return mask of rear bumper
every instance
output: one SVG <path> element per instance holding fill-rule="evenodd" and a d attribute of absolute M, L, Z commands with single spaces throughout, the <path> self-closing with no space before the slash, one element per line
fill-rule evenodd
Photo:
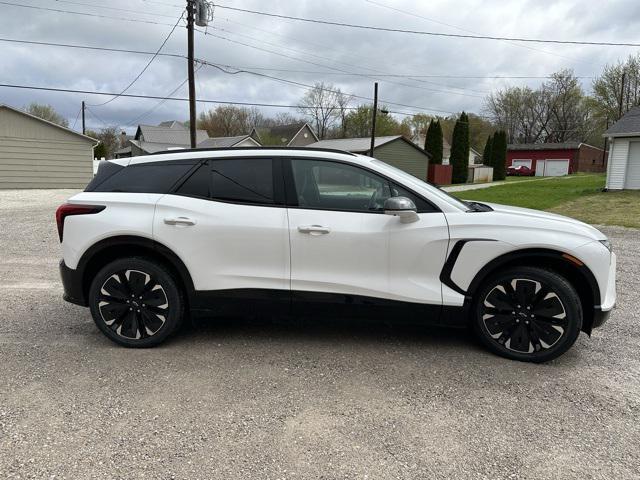
<path fill-rule="evenodd" d="M 68 268 L 62 259 L 59 264 L 59 269 L 64 291 L 63 296 L 64 300 L 71 303 L 82 306 L 87 306 L 87 302 L 85 296 L 81 276 L 77 270 L 75 270 Z"/>

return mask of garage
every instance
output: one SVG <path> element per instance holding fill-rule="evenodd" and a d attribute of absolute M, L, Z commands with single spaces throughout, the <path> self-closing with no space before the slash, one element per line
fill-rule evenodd
<path fill-rule="evenodd" d="M 536 163 L 536 176 L 562 176 L 569 174 L 570 159 L 546 159 L 544 160 L 538 160 Z"/>
<path fill-rule="evenodd" d="M 520 166 L 524 166 L 530 169 L 532 168 L 532 160 L 530 159 L 513 159 L 511 165 L 515 167 Z"/>
<path fill-rule="evenodd" d="M 640 142 L 629 142 L 629 152 L 628 156 L 627 169 L 625 177 L 625 189 L 640 189 Z"/>
<path fill-rule="evenodd" d="M 39 118 L 9 106 L 0 104 L 0 189 L 53 188 L 82 188 L 93 178 L 93 148 L 97 141 L 72 130 Z"/>

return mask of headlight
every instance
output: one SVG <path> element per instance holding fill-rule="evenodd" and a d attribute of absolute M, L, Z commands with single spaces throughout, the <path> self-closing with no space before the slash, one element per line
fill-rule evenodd
<path fill-rule="evenodd" d="M 607 239 L 603 240 L 600 240 L 600 243 L 606 247 L 611 253 L 612 251 L 612 246 L 611 242 Z"/>

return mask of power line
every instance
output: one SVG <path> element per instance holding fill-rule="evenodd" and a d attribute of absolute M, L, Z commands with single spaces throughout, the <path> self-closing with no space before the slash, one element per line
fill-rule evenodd
<path fill-rule="evenodd" d="M 0 4 L 5 5 L 18 7 L 38 10 L 49 11 L 59 13 L 73 14 L 82 16 L 124 21 L 168 26 L 172 26 L 172 24 L 165 23 L 149 20 L 128 18 L 124 17 L 116 17 L 99 14 L 90 13 L 65 10 L 39 6 L 22 4 L 4 1 L 0 1 Z"/>
<path fill-rule="evenodd" d="M 157 12 L 149 11 L 133 10 L 116 7 L 112 7 L 101 5 L 88 3 L 84 3 L 70 0 L 55 0 L 56 2 L 61 3 L 71 4 L 72 5 L 85 6 L 93 8 L 104 9 L 108 10 L 147 15 L 152 15 L 158 17 L 175 18 L 175 15 L 162 14 Z"/>
<path fill-rule="evenodd" d="M 169 98 L 177 92 L 181 88 L 187 83 L 188 77 L 183 81 L 154 106 L 150 109 L 126 123 L 127 126 L 132 126 L 138 123 L 138 122 L 152 113 L 158 108 L 169 100 Z M 204 65 L 200 64 L 195 71 L 197 72 Z"/>
<path fill-rule="evenodd" d="M 129 89 L 144 73 L 148 69 L 151 64 L 156 58 L 171 36 L 184 16 L 184 12 L 183 11 L 173 27 L 160 46 L 145 66 L 135 78 L 124 88 L 120 94 L 102 103 L 98 104 L 90 105 L 96 107 L 105 105 L 115 100 Z"/>
<path fill-rule="evenodd" d="M 42 91 L 49 91 L 63 93 L 73 93 L 87 95 L 110 96 L 118 95 L 117 93 L 63 88 L 47 87 L 43 87 L 30 85 L 12 84 L 0 83 L 0 87 Z M 198 102 L 209 104 L 234 105 L 279 108 L 312 109 L 316 107 L 306 106 L 277 104 L 262 102 L 254 102 L 228 101 L 205 99 L 198 99 Z M 129 98 L 146 99 L 176 101 L 189 101 L 189 99 L 184 97 L 167 97 L 150 95 L 134 94 L 125 93 L 119 96 Z M 411 116 L 416 114 L 414 112 L 390 111 L 388 113 Z M 345 110 L 356 110 L 360 107 L 346 107 Z"/>
<path fill-rule="evenodd" d="M 465 34 L 459 34 L 414 30 L 410 30 L 367 25 L 346 23 L 315 19 L 264 12 L 216 4 L 216 8 L 224 9 L 257 15 L 279 18 L 303 22 L 335 26 L 367 30 L 401 33 L 432 36 L 471 39 L 526 42 L 531 43 L 564 44 L 573 45 L 608 46 L 640 47 L 640 43 L 620 42 L 573 41 L 567 40 L 543 39 L 512 37 L 505 37 Z"/>
<path fill-rule="evenodd" d="M 307 60 L 290 56 L 280 52 L 276 52 L 272 50 L 266 49 L 242 42 L 209 32 L 196 29 L 198 32 L 234 43 L 258 50 L 274 54 L 306 63 L 312 64 L 313 65 L 340 71 L 344 71 L 335 67 L 328 66 L 320 64 Z M 432 90 L 405 84 L 399 84 L 401 85 L 413 88 L 418 88 L 437 92 L 437 90 Z M 376 80 L 375 75 L 364 75 L 370 78 Z M 450 94 L 455 92 L 441 92 Z M 386 81 L 389 83 L 398 83 L 396 82 Z M 445 111 L 441 111 L 445 113 L 452 113 Z M 435 109 L 430 109 L 434 111 L 439 111 Z"/>
<path fill-rule="evenodd" d="M 82 106 L 78 111 L 78 112 L 73 123 L 73 125 L 71 129 L 74 130 L 80 115 L 82 110 Z"/>
<path fill-rule="evenodd" d="M 408 73 L 400 74 L 375 74 L 376 77 L 420 78 L 442 78 L 465 79 L 547 79 L 552 78 L 552 75 L 537 76 L 515 75 L 497 75 L 493 76 L 475 75 L 416 75 Z M 354 76 L 369 77 L 371 74 L 353 72 L 334 72 L 316 71 L 292 69 L 286 69 L 267 67 L 243 66 L 239 66 L 221 65 L 230 68 L 253 70 L 259 70 L 279 72 L 297 73 L 319 75 L 333 75 Z M 583 79 L 591 79 L 595 77 L 591 76 L 577 76 L 574 78 Z M 451 88 L 458 88 L 456 87 L 448 87 Z"/>
<path fill-rule="evenodd" d="M 368 3 L 394 11 L 425 20 L 431 22 L 442 25 L 475 35 L 482 35 L 478 32 L 470 30 L 451 24 L 443 22 L 417 14 L 417 13 L 405 10 L 371 0 L 364 0 Z M 516 47 L 523 48 L 551 55 L 569 60 L 573 62 L 590 64 L 590 62 L 584 62 L 549 51 L 540 49 L 527 45 L 523 45 L 516 43 L 507 41 L 508 44 Z"/>
<path fill-rule="evenodd" d="M 153 55 L 156 53 L 152 51 L 147 51 L 124 49 L 94 46 L 75 44 L 58 43 L 38 41 L 13 39 L 5 38 L 0 38 L 0 42 L 46 46 L 62 47 L 67 48 L 84 49 L 100 51 L 106 51 L 122 53 L 127 53 L 145 55 Z M 184 59 L 187 55 L 168 53 L 157 53 L 157 56 L 172 57 Z"/>
<path fill-rule="evenodd" d="M 432 74 L 426 75 L 422 74 L 402 73 L 393 74 L 383 73 L 376 73 L 375 77 L 406 78 L 425 78 L 478 79 L 546 79 L 553 77 L 550 75 L 460 75 Z M 153 51 L 136 50 L 93 46 L 89 45 L 73 44 L 50 42 L 4 38 L 0 37 L 0 42 L 69 48 L 111 52 L 136 54 L 141 55 L 154 55 Z M 248 66 L 235 66 L 223 65 L 231 68 L 305 74 L 322 75 L 352 76 L 361 77 L 370 77 L 372 74 L 354 72 L 287 69 L 268 67 Z M 160 52 L 157 56 L 187 59 L 186 55 Z M 575 76 L 579 79 L 593 79 L 593 76 Z"/>
<path fill-rule="evenodd" d="M 198 60 L 203 64 L 214 67 L 228 74 L 233 74 L 246 73 L 292 85 L 294 85 L 308 90 L 317 89 L 331 93 L 340 93 L 346 96 L 369 101 L 373 101 L 372 97 L 367 97 L 331 89 L 316 86 L 277 77 L 256 72 L 252 72 L 247 70 L 238 70 L 234 72 L 230 72 L 216 64 L 202 60 Z M 452 114 L 455 112 L 410 105 L 383 100 L 380 100 L 380 103 L 404 107 L 424 111 L 431 111 Z"/>
<path fill-rule="evenodd" d="M 298 38 L 285 35 L 272 31 L 259 28 L 245 24 L 226 18 L 217 17 L 215 20 L 228 22 L 246 28 L 271 35 L 283 38 L 290 42 L 292 40 L 298 43 L 304 43 L 315 47 L 316 51 L 319 49 L 325 51 L 334 49 L 328 45 L 312 42 Z M 314 54 L 301 51 L 301 53 L 309 55 L 353 68 L 354 67 L 372 72 L 381 73 L 379 69 L 373 68 L 367 65 L 350 63 L 345 62 L 334 59 L 319 56 Z M 415 76 L 405 75 L 403 77 L 421 84 L 430 84 L 447 88 L 485 94 L 488 93 L 481 91 L 438 83 L 416 78 Z M 356 58 L 360 61 L 363 57 L 347 53 L 347 57 Z M 366 76 L 368 75 L 360 72 L 359 76 Z M 266 43 L 261 39 L 255 39 L 262 43 Z M 297 51 L 288 47 L 281 47 L 295 51 Z M 376 74 L 376 78 L 381 76 Z M 340 53 L 344 55 L 345 52 Z M 347 71 L 345 74 L 349 74 Z"/>
<path fill-rule="evenodd" d="M 482 98 L 482 96 L 458 92 L 454 90 L 443 90 L 435 89 L 389 80 L 381 80 L 387 83 L 394 84 L 410 88 L 418 89 L 435 93 L 444 93 L 450 95 L 458 95 L 478 98 Z M 275 46 L 277 48 L 284 48 L 296 52 L 316 57 L 326 61 L 336 61 L 331 59 L 313 54 L 286 47 L 282 47 L 276 44 L 257 39 L 253 37 L 235 32 L 231 32 L 218 27 L 214 27 L 216 31 L 221 31 L 248 38 L 252 40 L 259 41 L 264 44 Z M 284 55 L 284 54 L 252 45 L 237 41 L 221 35 L 217 35 L 207 31 L 197 30 L 202 33 L 245 46 L 252 48 L 279 55 Z M 328 65 L 324 65 L 306 61 L 302 59 L 285 55 L 290 58 L 326 68 L 346 73 L 354 73 L 349 71 Z M 362 74 L 362 76 L 375 80 L 380 80 L 375 73 L 370 74 Z M 457 89 L 461 91 L 466 89 Z"/>

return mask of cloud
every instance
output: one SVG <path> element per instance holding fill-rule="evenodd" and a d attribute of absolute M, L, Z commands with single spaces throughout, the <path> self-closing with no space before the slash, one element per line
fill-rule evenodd
<path fill-rule="evenodd" d="M 252 68 L 262 73 L 307 84 L 324 81 L 356 95 L 371 97 L 375 79 L 379 80 L 381 101 L 415 106 L 425 110 L 481 112 L 485 93 L 511 85 L 537 85 L 542 79 L 439 78 L 391 78 L 378 75 L 395 74 L 467 76 L 525 75 L 542 76 L 570 67 L 578 76 L 595 77 L 606 63 L 614 63 L 635 52 L 632 48 L 575 46 L 460 39 L 361 30 L 304 23 L 237 12 L 217 7 L 209 32 L 227 39 L 196 33 L 196 57 L 220 64 Z M 430 31 L 576 40 L 622 41 L 635 39 L 640 10 L 638 2 L 623 0 L 606 2 L 595 9 L 585 8 L 584 1 L 560 0 L 551 4 L 531 0 L 518 2 L 467 0 L 454 3 L 441 1 L 373 0 L 306 2 L 245 0 L 243 8 L 354 23 Z M 2 83 L 21 84 L 114 92 L 121 91 L 146 65 L 150 56 L 2 43 Z M 66 14 L 1 5 L 0 28 L 5 38 L 12 38 L 155 51 L 172 27 Z M 263 103 L 296 104 L 305 89 L 244 73 L 231 76 L 207 65 L 199 70 L 196 85 L 199 99 Z M 149 123 L 189 117 L 186 103 L 124 98 L 120 98 L 101 107 L 90 107 L 87 117 L 90 128 L 101 128 L 102 122 L 133 130 L 127 123 L 155 107 L 143 121 Z M 171 24 L 180 16 L 182 0 L 156 2 L 137 0 L 118 0 L 90 7 L 67 3 L 30 0 L 31 5 Z M 0 88 L 0 102 L 20 107 L 34 101 L 51 104 L 74 124 L 82 99 L 91 104 L 103 103 L 108 97 Z M 187 78 L 186 60 L 159 56 L 128 92 L 164 96 Z M 182 54 L 186 52 L 186 32 L 181 24 L 162 51 Z M 174 96 L 187 96 L 186 84 Z M 419 111 L 408 107 L 393 106 L 394 110 Z M 588 90 L 592 80 L 583 79 L 583 86 Z M 279 110 L 271 108 L 263 111 L 272 115 Z M 199 102 L 198 110 L 210 107 Z M 89 4 L 94 0 L 77 1 Z"/>

